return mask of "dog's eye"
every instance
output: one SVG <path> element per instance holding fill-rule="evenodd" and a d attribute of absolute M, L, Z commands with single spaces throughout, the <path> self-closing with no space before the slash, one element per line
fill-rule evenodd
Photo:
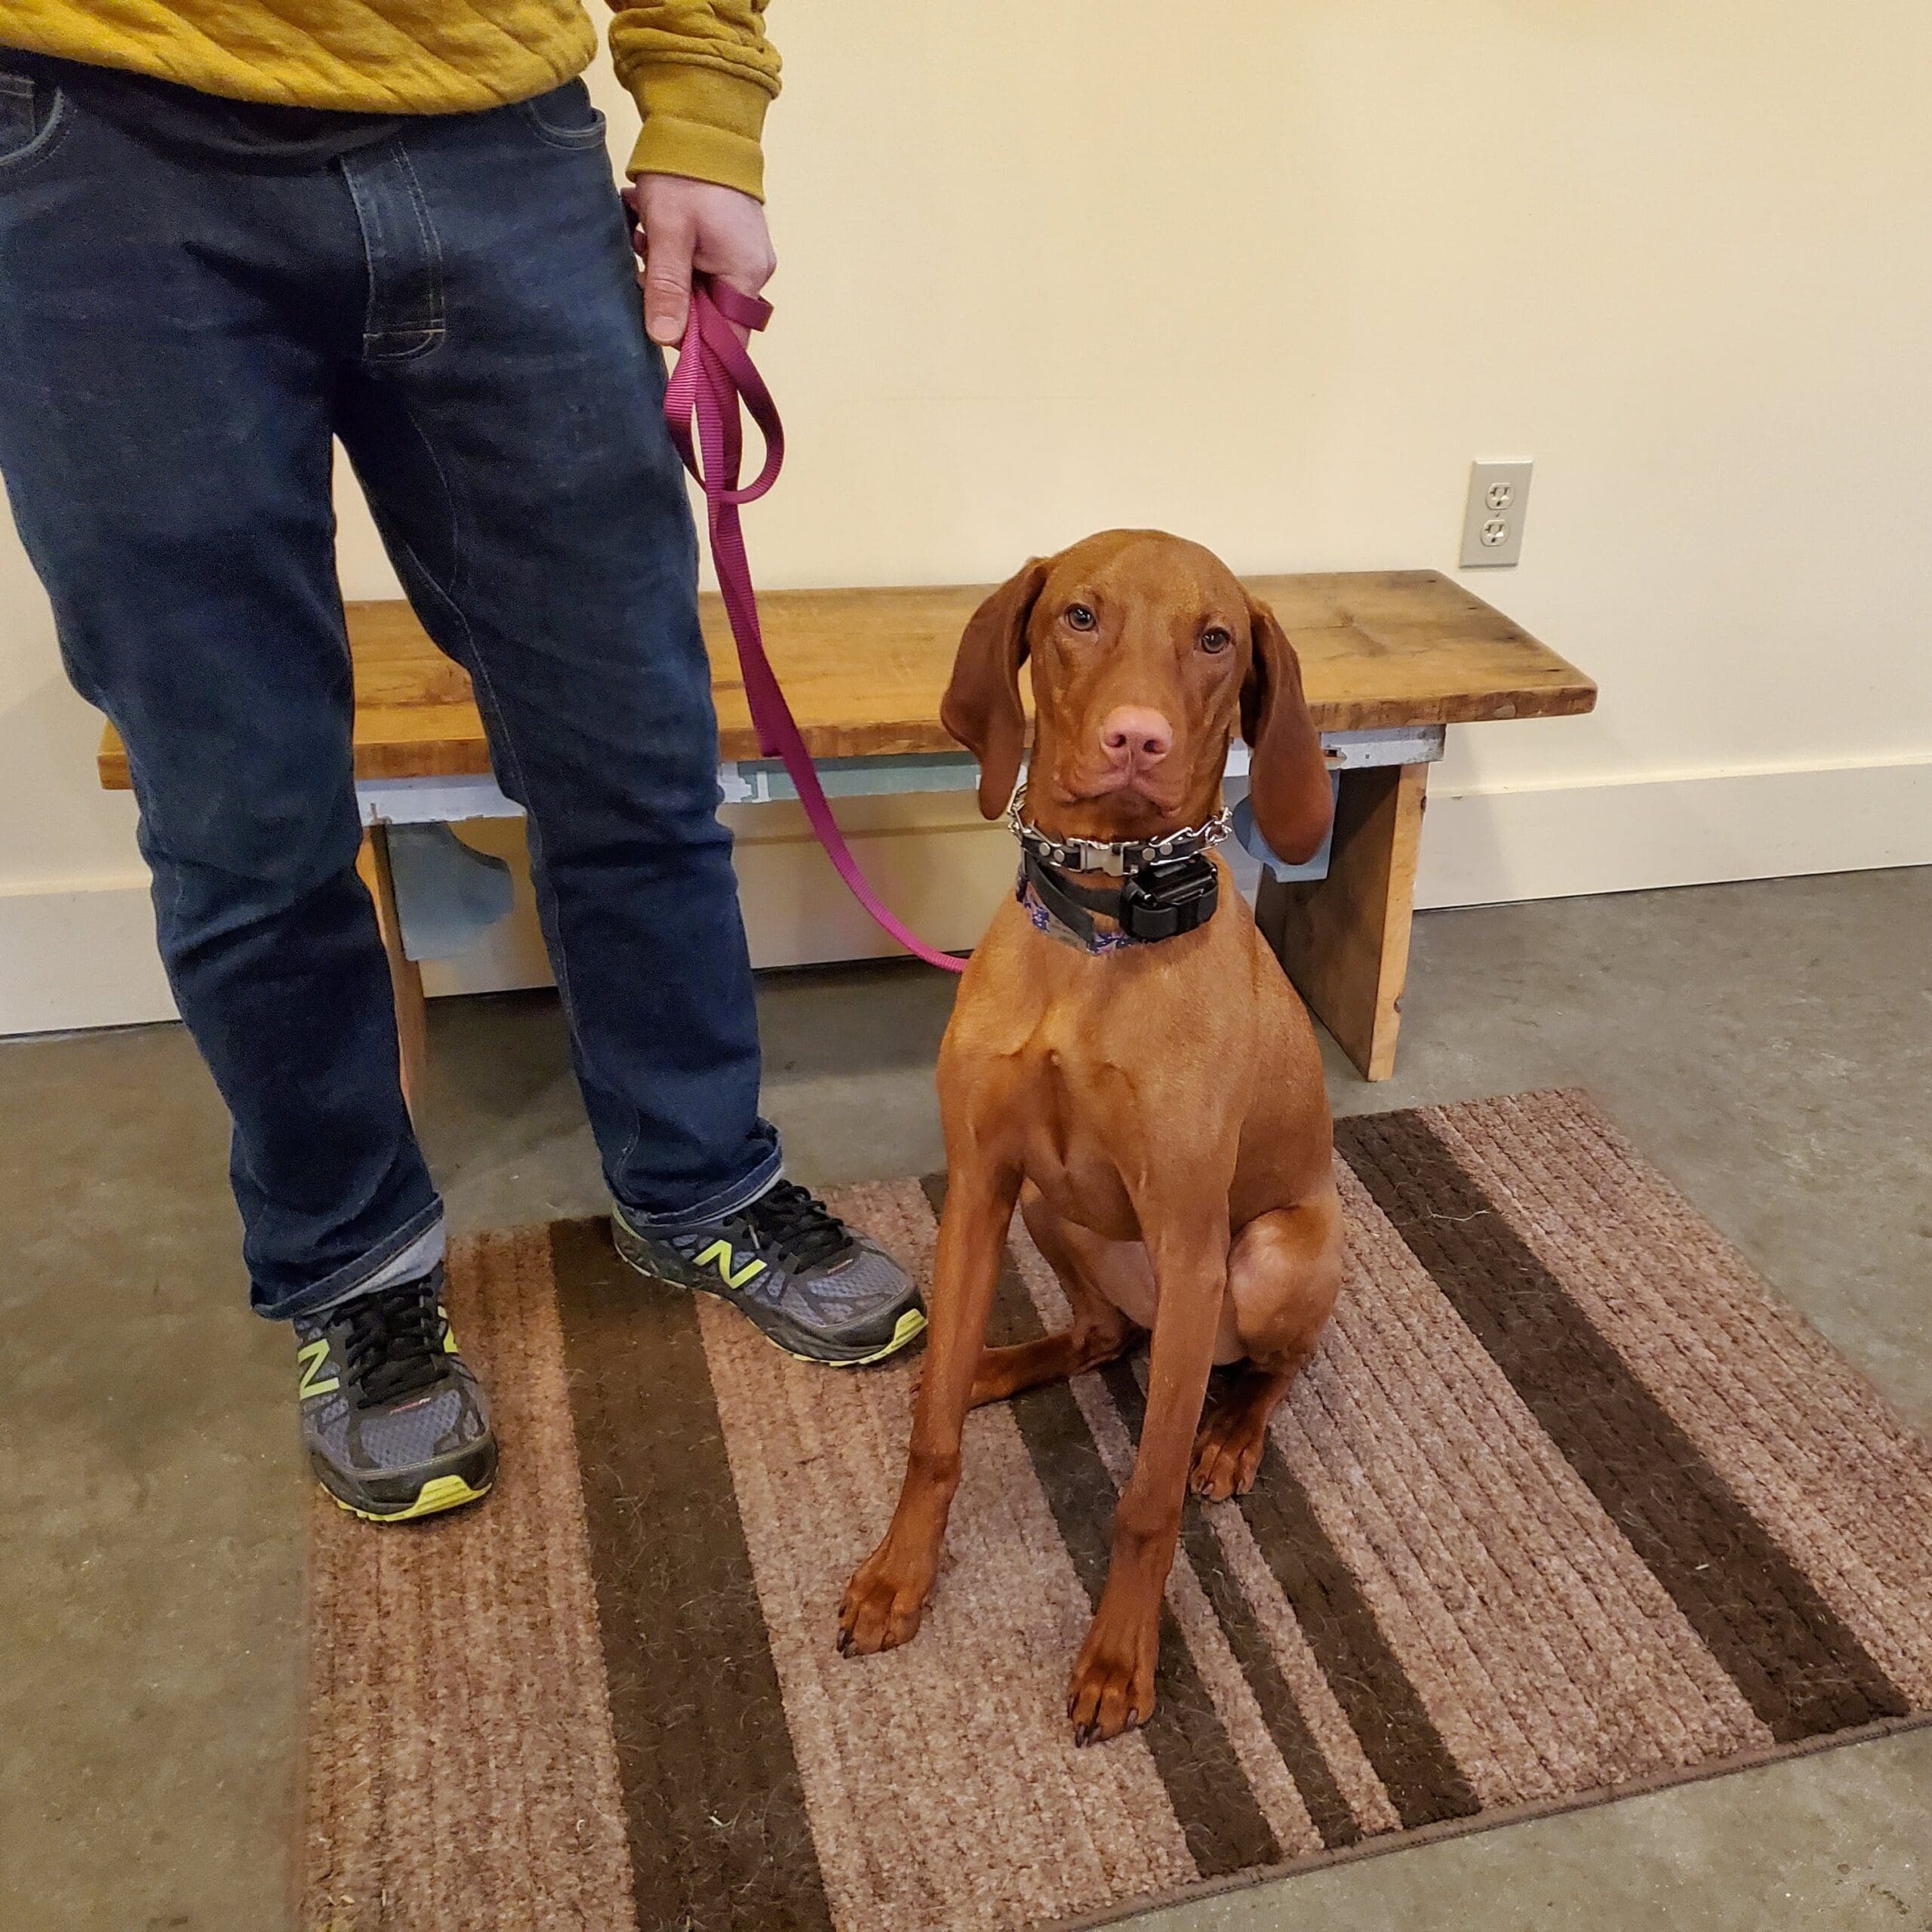
<path fill-rule="evenodd" d="M 1228 648 L 1232 641 L 1231 633 L 1223 627 L 1211 626 L 1201 633 L 1200 641 L 1202 648 L 1211 654 L 1217 654 Z"/>
<path fill-rule="evenodd" d="M 1096 629 L 1097 620 L 1091 608 L 1083 604 L 1075 603 L 1069 606 L 1064 614 L 1066 623 L 1076 631 L 1090 632 Z"/>

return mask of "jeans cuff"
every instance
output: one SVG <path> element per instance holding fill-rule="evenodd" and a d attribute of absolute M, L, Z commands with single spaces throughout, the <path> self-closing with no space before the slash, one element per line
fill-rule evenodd
<path fill-rule="evenodd" d="M 635 1210 L 620 1201 L 615 1201 L 616 1211 L 627 1226 L 637 1233 L 669 1235 L 690 1232 L 742 1210 L 767 1192 L 780 1177 L 783 1168 L 782 1150 L 774 1148 L 748 1177 L 692 1205 L 675 1212 L 651 1214 Z"/>
<path fill-rule="evenodd" d="M 435 1201 L 355 1261 L 321 1281 L 272 1305 L 258 1306 L 257 1312 L 270 1319 L 285 1320 L 311 1318 L 379 1288 L 429 1272 L 442 1260 L 445 1246 L 444 1213 L 441 1201 Z"/>

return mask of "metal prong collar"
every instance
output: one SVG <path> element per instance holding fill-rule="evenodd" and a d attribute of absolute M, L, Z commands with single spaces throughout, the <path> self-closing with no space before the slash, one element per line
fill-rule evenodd
<path fill-rule="evenodd" d="M 1045 863 L 1073 873 L 1094 872 L 1122 878 L 1150 865 L 1191 857 L 1220 844 L 1232 832 L 1232 814 L 1225 807 L 1204 826 L 1182 828 L 1153 840 L 1101 841 L 1073 838 L 1056 841 L 1026 821 L 1022 814 L 1027 789 L 1023 781 L 1017 788 L 1006 814 L 1008 826 L 1023 846 Z"/>

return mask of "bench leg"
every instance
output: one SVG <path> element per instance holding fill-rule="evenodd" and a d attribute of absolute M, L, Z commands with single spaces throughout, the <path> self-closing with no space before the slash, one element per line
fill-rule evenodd
<path fill-rule="evenodd" d="M 420 966 L 405 952 L 389 849 L 387 828 L 380 823 L 366 827 L 356 866 L 374 900 L 379 928 L 390 973 L 398 1041 L 400 1081 L 405 1101 L 413 1114 L 417 1111 L 426 1072 L 426 1014 Z"/>
<path fill-rule="evenodd" d="M 1400 1003 L 1407 974 L 1415 876 L 1429 766 L 1414 764 L 1343 772 L 1339 789 L 1332 854 L 1327 876 L 1318 881 L 1282 883 L 1263 875 L 1256 909 L 1261 928 L 1308 1005 L 1367 1080 L 1383 1081 L 1393 1073 Z"/>

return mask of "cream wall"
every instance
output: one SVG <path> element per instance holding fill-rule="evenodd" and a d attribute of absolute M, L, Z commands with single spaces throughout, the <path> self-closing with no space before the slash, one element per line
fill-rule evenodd
<path fill-rule="evenodd" d="M 774 586 L 988 578 L 1091 528 L 1124 521 L 1177 528 L 1251 570 L 1453 564 L 1468 462 L 1528 454 L 1538 463 L 1524 565 L 1467 581 L 1598 677 L 1604 698 L 1592 718 L 1461 732 L 1434 783 L 1423 897 L 1432 904 L 1932 860 L 1932 119 L 1922 111 L 1932 20 L 1921 0 L 1706 0 L 1694 8 L 1647 0 L 1313 0 L 1204 8 L 1008 0 L 944 9 L 869 0 L 775 0 L 789 85 L 770 128 L 780 319 L 762 358 L 789 418 L 790 466 L 750 526 L 760 574 Z M 10 537 L 0 542 L 0 1029 L 115 1022 L 167 1010 L 147 940 L 128 804 L 92 789 L 93 718 L 60 687 L 46 611 Z M 869 811 L 881 869 L 940 937 L 964 942 L 1006 865 L 999 839 L 931 804 Z M 780 811 L 745 822 L 748 901 L 761 958 L 811 958 L 871 949 Z M 344 495 L 343 578 L 352 595 L 393 588 L 353 492 Z M 442 985 L 500 983 L 528 968 L 503 950 Z M 619 147 L 626 106 L 599 74 Z"/>

